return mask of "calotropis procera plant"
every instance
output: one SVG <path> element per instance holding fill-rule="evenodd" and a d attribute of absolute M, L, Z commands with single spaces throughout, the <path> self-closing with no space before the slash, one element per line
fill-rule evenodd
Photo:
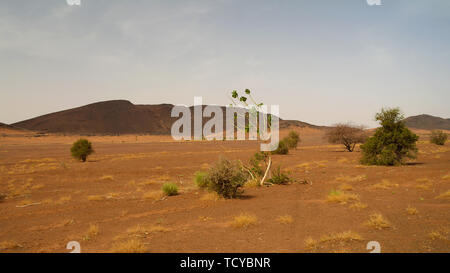
<path fill-rule="evenodd" d="M 261 102 L 259 103 L 254 99 L 249 89 L 245 89 L 245 95 L 239 95 L 238 91 L 234 89 L 231 93 L 231 99 L 230 107 L 239 107 L 247 109 L 249 113 L 248 123 L 244 126 L 247 133 L 253 127 L 257 128 L 257 132 L 259 132 L 259 128 L 257 127 L 257 123 L 259 119 L 258 116 L 259 112 L 267 115 L 267 123 L 265 125 L 266 119 L 262 118 L 260 121 L 264 127 L 270 128 L 271 124 L 271 115 L 265 112 L 263 108 L 264 103 Z M 251 104 L 248 103 L 248 100 L 250 100 Z M 253 116 L 255 118 L 249 118 Z M 237 120 L 237 117 L 234 118 Z"/>
<path fill-rule="evenodd" d="M 230 107 L 239 107 L 244 108 L 248 110 L 249 115 L 248 119 L 243 118 L 244 122 L 248 121 L 248 124 L 244 124 L 244 126 L 240 126 L 241 128 L 245 128 L 246 132 L 250 132 L 250 128 L 255 128 L 259 135 L 258 120 L 261 124 L 263 128 L 271 128 L 271 115 L 265 111 L 264 111 L 262 102 L 257 102 L 253 97 L 249 88 L 244 90 L 245 95 L 240 96 L 237 90 L 233 90 L 231 93 L 231 102 Z M 263 185 L 266 179 L 272 164 L 272 160 L 270 154 L 266 152 L 261 152 L 264 156 L 264 162 L 266 162 L 266 169 L 263 176 L 260 181 L 260 185 Z M 251 172 L 251 168 L 246 168 L 246 170 L 250 172 L 252 177 L 256 177 L 259 174 Z M 259 113 L 262 113 L 263 115 L 267 115 L 267 125 L 265 118 L 259 118 Z M 239 119 L 235 115 L 235 121 L 239 123 Z M 250 99 L 251 104 L 247 103 Z M 235 127 L 239 127 L 236 124 Z"/>

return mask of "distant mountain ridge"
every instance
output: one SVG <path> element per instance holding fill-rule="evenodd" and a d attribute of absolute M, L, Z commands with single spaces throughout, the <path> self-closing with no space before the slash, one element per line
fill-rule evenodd
<path fill-rule="evenodd" d="M 450 118 L 445 119 L 443 118 L 433 116 L 425 114 L 421 114 L 423 115 L 412 116 L 405 119 L 404 120 L 405 123 L 407 127 L 418 129 L 432 130 L 437 129 L 446 130 L 450 130 Z"/>
<path fill-rule="evenodd" d="M 94 103 L 79 107 L 48 114 L 37 117 L 12 124 L 12 126 L 23 128 L 30 130 L 51 133 L 84 134 L 170 134 L 172 125 L 179 117 L 171 118 L 172 104 L 144 105 L 136 105 L 126 100 L 114 100 Z M 292 126 L 301 127 L 321 128 L 321 126 L 317 126 L 299 121 L 285 121 L 280 119 L 280 128 L 284 129 Z M 203 124 L 209 119 L 204 118 Z M 192 113 L 193 106 L 190 107 Z"/>

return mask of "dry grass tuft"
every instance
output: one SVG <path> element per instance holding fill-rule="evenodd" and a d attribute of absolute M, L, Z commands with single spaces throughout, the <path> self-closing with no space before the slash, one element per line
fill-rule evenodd
<path fill-rule="evenodd" d="M 91 224 L 88 229 L 85 236 L 84 235 L 83 240 L 90 240 L 97 236 L 99 233 L 99 229 L 98 225 Z"/>
<path fill-rule="evenodd" d="M 410 215 L 416 215 L 418 214 L 418 210 L 416 208 L 408 206 L 406 209 L 406 212 Z"/>
<path fill-rule="evenodd" d="M 293 219 L 292 216 L 288 215 L 282 215 L 284 216 L 280 216 L 275 220 L 278 222 L 282 224 L 289 224 L 293 223 Z"/>
<path fill-rule="evenodd" d="M 205 201 L 217 201 L 222 199 L 222 197 L 218 194 L 215 192 L 208 192 L 210 193 L 205 193 L 205 194 L 201 196 L 200 200 Z"/>
<path fill-rule="evenodd" d="M 64 204 L 70 201 L 71 200 L 71 196 L 64 196 L 62 197 L 56 201 L 55 200 L 55 204 L 59 205 Z"/>
<path fill-rule="evenodd" d="M 436 199 L 441 199 L 450 200 L 450 190 L 447 190 L 447 191 L 443 193 L 436 197 Z"/>
<path fill-rule="evenodd" d="M 428 236 L 431 240 L 447 240 L 446 234 L 449 232 L 441 231 L 433 231 L 429 233 Z"/>
<path fill-rule="evenodd" d="M 143 198 L 157 201 L 162 199 L 166 196 L 165 195 L 163 192 L 159 191 L 148 191 L 143 194 Z"/>
<path fill-rule="evenodd" d="M 111 252 L 116 253 L 143 253 L 147 252 L 147 250 L 143 243 L 140 240 L 136 239 L 131 239 L 126 241 L 114 244 L 114 245 L 111 250 Z"/>
<path fill-rule="evenodd" d="M 443 178 L 441 179 L 446 180 L 450 180 L 450 174 L 447 174 L 441 177 Z"/>
<path fill-rule="evenodd" d="M 375 184 L 370 187 L 372 189 L 389 189 L 399 187 L 399 185 L 395 183 L 391 183 L 389 180 L 385 179 L 384 179 L 379 183 Z"/>
<path fill-rule="evenodd" d="M 380 214 L 379 213 L 375 213 L 371 215 L 370 215 L 369 219 L 365 224 L 370 227 L 372 227 L 378 230 L 386 229 L 391 227 L 391 223 L 387 220 Z"/>
<path fill-rule="evenodd" d="M 112 181 L 114 180 L 114 176 L 110 175 L 104 175 L 97 180 L 102 181 Z"/>
<path fill-rule="evenodd" d="M 342 204 L 345 204 L 351 201 L 358 201 L 359 199 L 359 197 L 355 194 L 348 193 L 337 190 L 331 190 L 327 197 L 327 201 L 330 202 Z"/>
<path fill-rule="evenodd" d="M 365 204 L 360 202 L 356 202 L 352 204 L 351 203 L 350 208 L 358 211 L 364 209 L 368 207 L 367 204 Z"/>
<path fill-rule="evenodd" d="M 356 233 L 352 231 L 348 231 L 344 232 L 338 233 L 333 233 L 329 235 L 325 235 L 321 237 L 318 241 L 314 240 L 312 237 L 308 237 L 305 241 L 305 245 L 308 250 L 315 250 L 321 246 L 319 245 L 327 244 L 332 245 L 334 249 L 334 247 L 338 246 L 342 247 L 347 244 L 354 242 L 361 241 L 363 240 L 363 237 L 357 233 Z"/>
<path fill-rule="evenodd" d="M 20 247 L 20 245 L 13 241 L 2 241 L 4 242 L 0 242 L 0 251 L 3 250 L 13 249 L 16 248 Z"/>
<path fill-rule="evenodd" d="M 345 183 L 341 185 L 340 184 L 339 189 L 342 191 L 351 191 L 353 190 L 353 186 L 352 186 L 349 184 Z"/>
<path fill-rule="evenodd" d="M 253 226 L 257 224 L 257 218 L 255 215 L 245 214 L 240 214 L 239 216 L 235 216 L 232 222 L 231 221 L 231 226 L 235 228 L 247 228 L 251 226 Z"/>
<path fill-rule="evenodd" d="M 104 196 L 100 195 L 91 195 L 86 198 L 90 201 L 102 201 L 106 198 Z"/>
<path fill-rule="evenodd" d="M 336 176 L 336 181 L 345 182 L 359 182 L 363 181 L 367 179 L 367 175 L 363 174 L 364 175 L 349 176 L 345 176 L 341 174 L 337 178 Z"/>

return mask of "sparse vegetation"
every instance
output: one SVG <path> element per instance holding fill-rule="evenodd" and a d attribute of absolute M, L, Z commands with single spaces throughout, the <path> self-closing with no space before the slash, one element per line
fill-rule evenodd
<path fill-rule="evenodd" d="M 281 171 L 281 167 L 279 165 L 278 167 L 273 169 L 271 172 L 271 178 L 267 180 L 269 182 L 275 184 L 284 185 L 289 183 L 292 179 L 287 173 Z"/>
<path fill-rule="evenodd" d="M 289 149 L 288 144 L 287 144 L 285 139 L 279 141 L 277 149 L 276 149 L 270 153 L 274 154 L 285 155 L 289 153 Z"/>
<path fill-rule="evenodd" d="M 432 143 L 438 145 L 444 145 L 447 140 L 448 136 L 448 135 L 441 130 L 434 130 L 431 132 L 430 141 Z"/>
<path fill-rule="evenodd" d="M 340 191 L 341 190 L 331 190 L 327 197 L 327 201 L 330 202 L 336 203 L 345 204 L 351 201 L 358 201 L 359 199 L 357 195 Z"/>
<path fill-rule="evenodd" d="M 418 139 L 418 136 L 410 131 L 405 125 L 403 121 L 403 115 L 401 115 L 399 108 L 394 108 L 390 109 L 382 109 L 381 112 L 376 114 L 376 120 L 379 121 L 382 127 L 378 128 L 373 136 L 368 139 L 361 147 L 362 153 L 363 155 L 361 161 L 362 164 L 371 165 L 399 165 L 404 163 L 404 158 L 415 158 L 417 153 L 416 143 Z"/>
<path fill-rule="evenodd" d="M 114 244 L 113 249 L 112 247 L 111 252 L 116 253 L 143 253 L 147 252 L 147 250 L 143 243 L 140 240 L 136 239 L 131 239 L 126 241 Z"/>
<path fill-rule="evenodd" d="M 399 185 L 395 183 L 393 183 L 386 179 L 381 179 L 383 180 L 379 183 L 375 184 L 370 187 L 373 189 L 389 189 L 399 187 Z"/>
<path fill-rule="evenodd" d="M 210 168 L 207 174 L 206 179 L 208 182 L 208 187 L 211 191 L 215 191 L 221 196 L 225 198 L 233 198 L 237 196 L 239 188 L 243 187 L 246 180 L 248 176 L 239 163 L 240 162 L 234 162 L 222 157 L 214 166 Z"/>
<path fill-rule="evenodd" d="M 198 171 L 194 174 L 194 181 L 196 185 L 200 188 L 207 188 L 208 186 L 208 180 L 205 178 L 207 177 L 207 173 L 206 172 Z"/>
<path fill-rule="evenodd" d="M 379 213 L 375 213 L 371 215 L 370 215 L 369 219 L 365 224 L 370 227 L 372 227 L 378 230 L 386 229 L 391 227 L 391 223 L 387 220 L 380 214 Z"/>
<path fill-rule="evenodd" d="M 288 215 L 281 215 L 283 216 L 279 216 L 276 220 L 278 222 L 282 224 L 290 224 L 294 221 L 293 220 L 292 216 Z"/>
<path fill-rule="evenodd" d="M 73 144 L 71 148 L 71 153 L 73 157 L 84 162 L 86 161 L 88 156 L 92 154 L 94 151 L 92 147 L 92 143 L 90 142 L 86 139 L 80 139 L 74 143 Z"/>
<path fill-rule="evenodd" d="M 178 194 L 178 187 L 175 183 L 167 182 L 169 183 L 164 183 L 162 186 L 162 190 L 165 195 L 169 196 L 173 196 Z"/>
<path fill-rule="evenodd" d="M 416 208 L 408 206 L 406 209 L 406 212 L 410 215 L 414 215 L 418 214 L 418 210 Z"/>
<path fill-rule="evenodd" d="M 13 241 L 3 241 L 1 242 L 0 243 L 0 251 L 3 250 L 13 249 L 19 247 L 20 247 L 20 245 Z"/>
<path fill-rule="evenodd" d="M 348 124 L 336 124 L 333 128 L 327 131 L 326 136 L 329 143 L 336 144 L 343 144 L 347 151 L 352 152 L 355 148 L 356 144 L 363 143 L 366 139 L 366 135 L 362 126 L 355 126 Z"/>
<path fill-rule="evenodd" d="M 291 149 L 296 149 L 298 145 L 299 141 L 300 143 L 300 138 L 299 134 L 295 131 L 290 131 L 288 135 L 284 140 L 286 143 L 288 148 Z"/>
<path fill-rule="evenodd" d="M 255 215 L 245 214 L 244 213 L 237 216 L 235 216 L 231 224 L 233 228 L 247 228 L 249 227 L 257 224 L 257 218 Z"/>
<path fill-rule="evenodd" d="M 436 199 L 441 199 L 450 200 L 450 190 L 447 190 L 447 191 L 443 193 L 436 197 Z"/>
<path fill-rule="evenodd" d="M 362 241 L 363 237 L 357 233 L 356 233 L 352 231 L 346 231 L 348 232 L 334 233 L 327 235 L 321 236 L 319 240 L 315 241 L 312 237 L 308 237 L 305 241 L 305 245 L 308 250 L 312 251 L 316 250 L 323 245 L 328 244 L 330 244 L 334 246 L 338 245 L 342 246 L 353 242 Z"/>

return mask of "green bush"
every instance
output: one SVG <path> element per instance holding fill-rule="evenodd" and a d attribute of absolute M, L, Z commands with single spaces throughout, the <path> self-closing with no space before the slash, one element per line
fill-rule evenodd
<path fill-rule="evenodd" d="M 287 184 L 292 180 L 287 173 L 282 172 L 280 166 L 278 166 L 278 167 L 272 170 L 271 173 L 271 178 L 267 180 L 269 182 L 275 184 L 281 184 L 283 185 Z"/>
<path fill-rule="evenodd" d="M 279 141 L 277 149 L 271 152 L 273 154 L 279 154 L 284 155 L 288 154 L 289 150 L 289 148 L 285 140 L 280 140 L 282 141 Z"/>
<path fill-rule="evenodd" d="M 171 196 L 179 194 L 178 193 L 178 186 L 174 183 L 170 183 L 170 182 L 168 183 L 164 183 L 162 186 L 162 190 L 167 196 Z"/>
<path fill-rule="evenodd" d="M 73 157 L 84 162 L 85 162 L 88 156 L 94 152 L 91 142 L 90 142 L 86 139 L 80 139 L 74 143 L 73 144 L 71 148 L 71 153 Z"/>
<path fill-rule="evenodd" d="M 207 188 L 208 186 L 208 182 L 206 178 L 207 174 L 206 172 L 197 171 L 194 175 L 195 175 L 194 180 L 195 184 L 200 188 Z"/>
<path fill-rule="evenodd" d="M 403 121 L 403 117 L 397 107 L 392 109 L 384 109 L 379 113 L 376 114 L 376 120 L 380 122 L 381 127 L 376 130 L 375 134 L 371 137 L 362 145 L 361 144 L 362 156 L 361 163 L 368 165 L 398 165 L 404 163 L 404 158 L 415 158 L 417 153 L 416 143 L 418 139 L 418 136 L 411 132 L 405 125 Z"/>
<path fill-rule="evenodd" d="M 262 167 L 266 162 L 268 159 L 268 154 L 265 152 L 258 152 L 254 154 L 252 158 L 250 158 L 250 170 L 255 176 L 259 177 L 263 176 L 264 172 L 264 170 Z"/>
<path fill-rule="evenodd" d="M 438 145 L 444 145 L 447 140 L 448 136 L 448 135 L 441 130 L 433 130 L 431 133 L 430 142 L 435 144 Z"/>
<path fill-rule="evenodd" d="M 300 142 L 300 138 L 298 133 L 295 131 L 290 131 L 288 135 L 284 140 L 286 143 L 289 149 L 296 149 L 299 142 Z"/>
<path fill-rule="evenodd" d="M 238 193 L 238 189 L 243 186 L 248 177 L 247 172 L 243 170 L 242 166 L 237 162 L 232 162 L 225 158 L 221 158 L 215 165 L 210 168 L 207 174 L 206 179 L 208 182 L 208 186 L 209 190 L 214 191 L 225 198 L 232 198 L 236 197 Z"/>

